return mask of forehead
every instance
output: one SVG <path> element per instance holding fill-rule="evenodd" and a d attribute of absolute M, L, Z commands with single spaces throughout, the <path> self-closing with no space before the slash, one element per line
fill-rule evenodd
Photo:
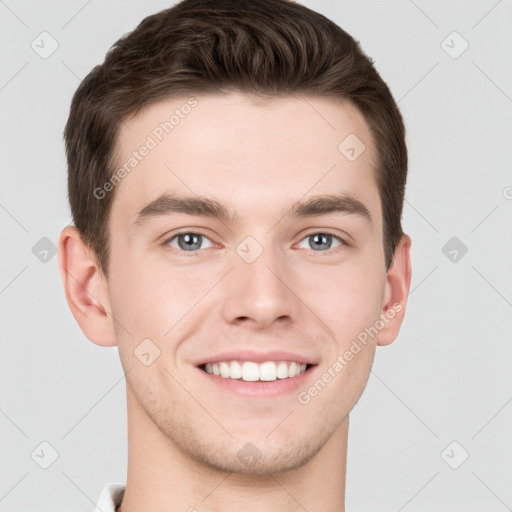
<path fill-rule="evenodd" d="M 375 150 L 368 126 L 360 111 L 349 102 L 309 96 L 289 97 L 267 100 L 244 94 L 231 93 L 221 95 L 187 96 L 160 101 L 147 107 L 121 125 L 116 144 L 117 171 L 123 169 L 122 178 L 116 186 L 112 214 L 112 223 L 122 219 L 132 221 L 139 210 L 164 192 L 185 195 L 206 195 L 223 202 L 242 219 L 246 214 L 275 217 L 273 207 L 317 193 L 348 193 L 370 203 L 379 201 L 375 178 Z"/>

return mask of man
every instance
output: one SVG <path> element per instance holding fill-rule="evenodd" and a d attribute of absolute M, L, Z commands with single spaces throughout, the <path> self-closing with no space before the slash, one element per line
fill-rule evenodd
<path fill-rule="evenodd" d="M 59 261 L 68 303 L 84 334 L 97 345 L 117 346 L 126 377 L 129 446 L 127 483 L 106 485 L 98 502 L 97 510 L 129 512 L 158 511 L 343 511 L 349 414 L 366 386 L 377 345 L 387 345 L 396 338 L 404 315 L 411 274 L 409 237 L 401 231 L 401 217 L 407 169 L 404 123 L 389 90 L 355 40 L 331 21 L 299 4 L 283 0 L 187 0 L 149 17 L 114 45 L 101 66 L 96 66 L 80 85 L 74 97 L 65 131 L 70 203 L 75 225 L 64 228 L 59 241 Z"/>

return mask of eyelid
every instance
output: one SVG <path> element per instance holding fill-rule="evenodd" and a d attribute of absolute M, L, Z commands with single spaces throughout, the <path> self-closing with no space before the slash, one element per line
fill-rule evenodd
<path fill-rule="evenodd" d="M 160 239 L 164 239 L 164 244 L 168 243 L 171 239 L 181 234 L 189 234 L 189 233 L 201 235 L 207 238 L 211 239 L 209 235 L 207 235 L 205 230 L 206 229 L 192 226 L 191 227 L 181 228 L 177 228 L 176 230 L 172 230 L 164 234 L 159 237 Z"/>
<path fill-rule="evenodd" d="M 301 241 L 305 238 L 312 235 L 317 234 L 327 234 L 339 239 L 341 241 L 345 244 L 348 245 L 346 238 L 349 238 L 348 234 L 346 237 L 334 232 L 327 228 L 325 229 L 319 229 L 317 228 L 307 232 L 306 234 L 302 236 Z"/>

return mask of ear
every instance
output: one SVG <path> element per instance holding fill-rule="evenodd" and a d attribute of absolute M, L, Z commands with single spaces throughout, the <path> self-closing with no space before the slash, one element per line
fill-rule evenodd
<path fill-rule="evenodd" d="M 105 346 L 113 346 L 117 344 L 112 318 L 108 290 L 108 283 L 95 257 L 93 250 L 84 243 L 77 228 L 73 226 L 68 226 L 61 231 L 58 246 L 58 256 L 60 272 L 63 282 L 67 302 L 75 319 L 88 339 L 98 345 Z"/>
<path fill-rule="evenodd" d="M 404 234 L 400 240 L 394 254 L 393 260 L 387 273 L 383 305 L 381 316 L 383 327 L 379 332 L 377 339 L 377 345 L 389 345 L 395 340 L 399 332 L 405 313 L 410 286 L 411 278 L 411 267 L 410 254 L 411 240 L 409 236 Z"/>

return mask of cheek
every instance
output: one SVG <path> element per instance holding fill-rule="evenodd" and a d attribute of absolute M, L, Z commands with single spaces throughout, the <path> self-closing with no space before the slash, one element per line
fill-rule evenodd
<path fill-rule="evenodd" d="M 370 258 L 367 265 L 362 264 L 361 260 L 351 262 L 347 261 L 336 265 L 317 265 L 313 273 L 309 268 L 297 274 L 297 282 L 301 282 L 299 295 L 302 299 L 317 315 L 327 326 L 341 345 L 345 344 L 367 327 L 374 324 L 381 312 L 385 281 L 385 274 L 376 263 L 374 258 Z"/>
<path fill-rule="evenodd" d="M 180 266 L 169 262 L 162 258 L 151 258 L 133 257 L 124 267 L 113 274 L 110 287 L 111 291 L 112 311 L 114 318 L 127 329 L 120 331 L 123 338 L 127 337 L 127 330 L 131 335 L 133 344 L 140 343 L 145 337 L 153 340 L 164 350 L 171 336 L 187 325 L 187 321 L 203 304 L 198 304 L 218 280 L 218 274 L 210 267 L 206 268 Z"/>
<path fill-rule="evenodd" d="M 330 350 L 320 380 L 327 381 L 329 390 L 325 395 L 326 414 L 336 404 L 339 415 L 348 414 L 361 395 L 367 382 L 375 354 L 376 342 L 376 331 L 373 330 L 380 315 L 385 282 L 385 276 L 373 261 L 373 266 L 348 265 L 341 271 L 324 273 L 322 281 L 327 284 L 322 288 L 316 281 L 314 290 L 309 283 L 310 296 L 315 305 L 315 310 L 323 323 L 329 327 L 333 340 L 332 350 Z"/>

